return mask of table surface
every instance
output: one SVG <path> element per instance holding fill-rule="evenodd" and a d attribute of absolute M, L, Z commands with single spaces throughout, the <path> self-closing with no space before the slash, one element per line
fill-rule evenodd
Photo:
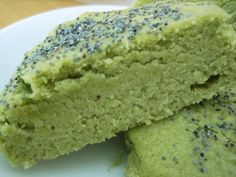
<path fill-rule="evenodd" d="M 83 4 L 77 0 L 0 0 L 0 28 L 2 28 L 8 25 L 26 17 L 31 16 L 35 14 L 53 9 L 64 7 L 80 5 Z"/>

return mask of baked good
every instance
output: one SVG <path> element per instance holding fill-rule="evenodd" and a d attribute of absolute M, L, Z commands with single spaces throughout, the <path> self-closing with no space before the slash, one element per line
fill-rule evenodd
<path fill-rule="evenodd" d="M 142 126 L 134 129 L 128 132 L 128 143 L 131 148 L 131 153 L 128 158 L 127 177 L 190 177 L 235 177 L 236 175 L 236 89 L 231 89 L 230 91 L 224 92 L 216 96 L 211 101 L 204 101 L 199 104 L 185 108 L 178 113 L 166 119 L 154 123 L 150 126 Z"/>
<path fill-rule="evenodd" d="M 236 63 L 235 56 L 236 35 L 230 26 L 225 23 L 228 17 L 227 13 L 218 7 L 204 3 L 165 3 L 156 3 L 142 7 L 119 11 L 95 13 L 88 13 L 74 20 L 60 25 L 52 31 L 45 40 L 26 54 L 22 63 L 18 68 L 16 73 L 4 90 L 0 103 L 0 142 L 1 150 L 10 162 L 14 165 L 21 165 L 28 169 L 39 160 L 52 159 L 64 154 L 79 150 L 89 144 L 102 142 L 120 132 L 144 123 L 149 124 L 153 121 L 160 120 L 171 115 L 183 107 L 200 101 L 204 98 L 210 99 L 217 91 L 225 89 L 232 84 L 232 78 L 235 78 Z"/>

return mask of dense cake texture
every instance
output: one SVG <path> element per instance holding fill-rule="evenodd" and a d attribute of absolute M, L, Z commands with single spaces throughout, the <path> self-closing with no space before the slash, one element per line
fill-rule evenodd
<path fill-rule="evenodd" d="M 38 160 L 49 159 L 78 150 L 89 144 L 102 142 L 120 132 L 141 124 L 149 124 L 153 121 L 160 120 L 171 115 L 183 107 L 200 101 L 204 98 L 210 99 L 217 91 L 225 89 L 232 84 L 235 79 L 236 62 L 235 55 L 236 36 L 231 26 L 224 22 L 229 18 L 225 11 L 215 6 L 203 3 L 155 3 L 149 5 L 122 11 L 95 13 L 88 13 L 72 21 L 60 25 L 40 44 L 26 54 L 22 63 L 18 68 L 16 73 L 4 90 L 0 105 L 0 138 L 1 150 L 13 165 L 21 165 L 27 168 L 35 164 Z"/>
<path fill-rule="evenodd" d="M 128 158 L 127 177 L 211 177 L 236 177 L 236 89 L 219 94 L 209 101 L 204 101 L 199 104 L 185 108 L 178 113 L 171 117 L 154 123 L 150 126 L 143 126 L 132 130 L 128 132 L 128 143 L 131 148 L 131 153 Z"/>
<path fill-rule="evenodd" d="M 226 10 L 230 15 L 231 13 L 231 17 L 229 21 L 233 26 L 234 30 L 236 30 L 236 0 L 173 0 L 171 1 L 186 2 L 208 2 L 213 3 L 221 7 Z M 162 1 L 160 0 L 136 0 L 134 4 L 134 6 L 140 6 L 152 3 Z"/>

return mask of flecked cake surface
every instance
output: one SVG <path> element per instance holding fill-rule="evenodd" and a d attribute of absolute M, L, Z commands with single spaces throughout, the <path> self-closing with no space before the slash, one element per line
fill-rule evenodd
<path fill-rule="evenodd" d="M 190 177 L 235 177 L 236 175 L 236 89 L 219 94 L 209 101 L 204 101 L 197 105 L 191 106 L 182 110 L 178 113 L 171 117 L 153 124 L 149 127 L 145 126 L 131 130 L 128 134 L 129 144 L 132 149 L 129 159 L 127 171 L 127 177 Z"/>
<path fill-rule="evenodd" d="M 230 15 L 231 13 L 231 19 L 229 21 L 233 26 L 234 30 L 236 30 L 236 1 L 234 0 L 175 0 L 177 3 L 177 1 L 180 2 L 208 2 L 213 3 L 221 7 L 226 10 Z M 149 3 L 152 3 L 157 2 L 162 0 L 136 0 L 134 4 L 136 6 L 140 6 L 145 5 Z"/>
<path fill-rule="evenodd" d="M 74 20 L 60 25 L 54 29 L 44 41 L 26 54 L 22 63 L 17 69 L 16 73 L 7 86 L 0 101 L 0 144 L 1 150 L 10 162 L 14 165 L 21 165 L 27 168 L 32 166 L 39 160 L 52 159 L 64 154 L 79 150 L 89 144 L 102 142 L 106 139 L 115 136 L 118 132 L 126 130 L 140 124 L 149 124 L 153 121 L 160 120 L 173 114 L 183 107 L 200 101 L 204 98 L 209 99 L 219 90 L 223 90 L 230 86 L 236 75 L 235 71 L 236 67 L 235 54 L 236 37 L 232 27 L 224 22 L 229 18 L 227 13 L 218 7 L 204 3 L 172 3 L 168 2 L 153 4 L 121 11 L 94 13 L 88 13 Z"/>

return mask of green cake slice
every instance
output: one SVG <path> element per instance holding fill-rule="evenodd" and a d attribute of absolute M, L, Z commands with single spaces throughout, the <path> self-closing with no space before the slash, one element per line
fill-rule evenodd
<path fill-rule="evenodd" d="M 211 177 L 236 177 L 236 89 L 232 90 L 220 94 L 209 101 L 204 101 L 200 104 L 185 108 L 175 115 L 161 121 L 154 123 L 150 126 L 143 126 L 139 128 L 136 128 L 128 132 L 128 143 L 131 148 L 131 153 L 128 158 L 127 177 Z"/>
<path fill-rule="evenodd" d="M 231 26 L 224 23 L 228 18 L 228 14 L 218 7 L 204 3 L 155 3 L 150 5 L 121 11 L 94 13 L 88 13 L 73 21 L 62 24 L 52 31 L 44 41 L 26 54 L 22 63 L 18 68 L 16 73 L 4 90 L 0 105 L 0 142 L 1 150 L 13 165 L 21 165 L 27 168 L 32 166 L 39 160 L 52 159 L 64 154 L 79 150 L 89 144 L 102 142 L 106 139 L 115 136 L 118 132 L 123 131 L 141 124 L 149 124 L 153 121 L 160 120 L 173 114 L 183 107 L 200 101 L 204 98 L 210 99 L 217 91 L 226 89 L 236 77 L 236 35 Z"/>
<path fill-rule="evenodd" d="M 231 13 L 231 17 L 229 21 L 233 26 L 234 30 L 236 30 L 236 0 L 171 0 L 174 2 L 205 2 L 203 1 L 207 2 L 214 3 L 219 6 L 226 10 L 230 15 Z M 134 6 L 140 6 L 145 5 L 147 4 L 162 1 L 160 0 L 136 0 L 134 4 Z"/>

